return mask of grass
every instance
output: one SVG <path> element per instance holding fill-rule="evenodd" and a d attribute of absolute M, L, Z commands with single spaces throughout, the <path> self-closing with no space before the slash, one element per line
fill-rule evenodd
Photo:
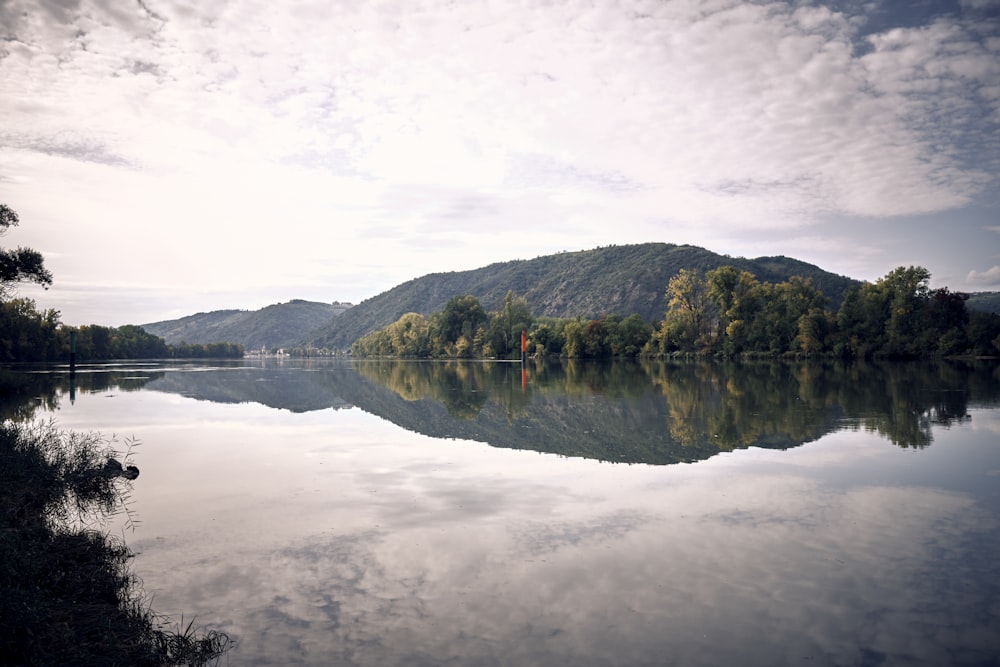
<path fill-rule="evenodd" d="M 213 630 L 201 634 L 192 624 L 171 627 L 171 621 L 152 612 L 139 580 L 128 567 L 134 556 L 122 539 L 111 536 L 105 529 L 109 517 L 128 510 L 128 495 L 132 481 L 111 471 L 107 464 L 110 457 L 128 462 L 134 441 L 121 453 L 99 435 L 58 431 L 51 422 L 26 425 L 3 421 L 0 425 L 0 665 L 210 665 L 234 645 L 226 634 Z M 126 523 L 135 524 L 129 513 Z"/>

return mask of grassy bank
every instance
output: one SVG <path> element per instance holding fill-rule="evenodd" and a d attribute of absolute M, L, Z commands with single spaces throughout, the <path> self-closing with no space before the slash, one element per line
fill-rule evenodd
<path fill-rule="evenodd" d="M 7 422 L 0 423 L 0 665 L 212 665 L 232 644 L 228 636 L 218 632 L 196 633 L 192 626 L 171 628 L 169 620 L 157 616 L 149 607 L 138 580 L 128 567 L 134 555 L 123 541 L 102 530 L 108 517 L 125 510 L 132 482 L 125 470 L 108 459 L 129 461 L 98 435 L 61 432 L 51 424 L 23 425 Z"/>

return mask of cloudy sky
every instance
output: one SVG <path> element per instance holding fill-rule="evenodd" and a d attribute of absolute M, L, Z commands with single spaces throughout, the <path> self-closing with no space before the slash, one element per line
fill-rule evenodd
<path fill-rule="evenodd" d="M 732 0 L 215 0 L 0 0 L 0 200 L 18 211 L 22 221 L 0 243 L 40 249 L 56 279 L 52 289 L 22 288 L 40 307 L 60 309 L 67 325 L 143 323 L 221 308 L 254 309 L 291 298 L 359 302 L 416 276 L 605 245 L 655 241 L 692 244 L 735 256 L 789 255 L 856 278 L 874 280 L 901 264 L 927 267 L 935 285 L 966 291 L 1000 289 L 1000 0 L 736 2 Z"/>

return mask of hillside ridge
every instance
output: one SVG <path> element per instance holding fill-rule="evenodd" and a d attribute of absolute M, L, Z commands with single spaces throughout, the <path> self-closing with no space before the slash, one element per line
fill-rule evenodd
<path fill-rule="evenodd" d="M 140 325 L 147 332 L 162 337 L 168 344 L 229 342 L 240 343 L 246 350 L 264 348 L 271 349 L 294 345 L 300 341 L 306 333 L 326 324 L 349 308 L 351 304 L 337 302 L 325 303 L 294 299 L 286 303 L 273 304 L 255 311 L 229 309 L 198 313 L 173 320 L 168 320 Z"/>
<path fill-rule="evenodd" d="M 726 265 L 751 272 L 761 281 L 782 282 L 792 276 L 806 277 L 837 306 L 846 288 L 860 281 L 826 271 L 814 265 L 793 258 L 774 256 L 749 259 L 718 254 L 701 247 L 666 243 L 645 243 L 632 245 L 615 245 L 495 263 L 473 270 L 431 273 L 408 281 L 360 303 L 306 336 L 301 343 L 314 348 L 346 349 L 358 338 L 383 327 L 410 311 L 428 315 L 442 309 L 449 299 L 457 295 L 472 294 L 488 310 L 499 309 L 508 290 L 526 299 L 530 310 L 536 316 L 597 318 L 608 314 L 625 315 L 637 314 L 648 322 L 661 318 L 667 307 L 665 289 L 670 279 L 682 269 L 703 272 Z"/>

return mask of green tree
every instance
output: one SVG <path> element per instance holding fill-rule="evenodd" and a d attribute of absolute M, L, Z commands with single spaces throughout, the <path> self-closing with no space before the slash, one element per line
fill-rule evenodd
<path fill-rule="evenodd" d="M 423 315 L 413 312 L 405 314 L 398 320 L 387 328 L 392 354 L 396 356 L 412 358 L 419 358 L 431 356 L 431 347 L 428 321 Z"/>
<path fill-rule="evenodd" d="M 898 267 L 877 282 L 876 287 L 883 291 L 889 306 L 889 316 L 886 326 L 886 352 L 897 355 L 918 353 L 927 350 L 920 350 L 917 343 L 929 291 L 928 284 L 931 275 L 925 267 Z"/>
<path fill-rule="evenodd" d="M 967 330 L 971 352 L 977 355 L 995 355 L 1000 354 L 1000 314 L 972 311 L 969 315 Z"/>
<path fill-rule="evenodd" d="M 537 320 L 533 329 L 529 331 L 529 351 L 538 355 L 557 355 L 562 352 L 565 341 L 563 333 L 563 326 L 558 318 L 545 317 Z"/>
<path fill-rule="evenodd" d="M 589 358 L 604 358 L 610 356 L 611 350 L 607 326 L 604 319 L 591 320 L 583 327 L 583 345 L 582 356 Z"/>
<path fill-rule="evenodd" d="M 809 355 L 818 354 L 830 351 L 830 337 L 835 327 L 835 320 L 832 314 L 824 309 L 811 309 L 806 313 L 800 316 L 797 325 L 797 333 L 793 343 L 793 350 Z"/>
<path fill-rule="evenodd" d="M 618 318 L 610 317 L 605 318 L 612 355 L 632 357 L 637 356 L 650 339 L 653 330 L 651 325 L 647 323 L 637 314 L 633 314 L 619 321 Z"/>
<path fill-rule="evenodd" d="M 709 325 L 708 314 L 709 299 L 706 283 L 695 271 L 681 269 L 668 283 L 665 295 L 668 301 L 668 307 L 660 333 L 661 338 L 660 347 L 662 352 L 681 351 L 695 351 L 703 341 Z"/>
<path fill-rule="evenodd" d="M 522 330 L 526 331 L 530 329 L 533 321 L 526 299 L 522 297 L 516 297 L 512 291 L 508 290 L 506 294 L 503 308 L 490 316 L 486 338 L 491 354 L 501 358 L 507 357 L 520 351 L 520 334 Z"/>
<path fill-rule="evenodd" d="M 43 256 L 37 251 L 27 248 L 19 247 L 12 250 L 0 248 L 0 299 L 9 298 L 18 284 L 25 282 L 33 282 L 41 285 L 46 288 L 52 284 L 52 275 L 44 266 Z M 5 235 L 10 228 L 19 224 L 19 218 L 16 212 L 4 204 L 0 203 L 0 236 Z"/>
<path fill-rule="evenodd" d="M 835 346 L 835 351 L 842 356 L 861 358 L 869 356 L 884 347 L 886 339 L 885 324 L 888 318 L 889 305 L 884 292 L 871 283 L 866 283 L 860 286 L 852 286 L 846 291 L 840 308 L 836 316 L 839 339 Z"/>
<path fill-rule="evenodd" d="M 450 344 L 456 343 L 460 337 L 464 337 L 469 341 L 473 340 L 478 329 L 488 323 L 489 315 L 482 307 L 477 298 L 471 295 L 454 296 L 447 302 L 443 310 L 438 313 L 434 319 L 434 332 L 438 339 L 438 347 L 443 348 Z"/>
<path fill-rule="evenodd" d="M 137 325 L 125 325 L 116 329 L 112 329 L 111 336 L 111 346 L 113 358 L 126 359 L 155 358 L 163 358 L 169 356 L 169 349 L 162 338 L 149 333 Z"/>
<path fill-rule="evenodd" d="M 571 358 L 578 358 L 583 356 L 585 351 L 584 328 L 583 322 L 579 319 L 566 320 L 563 330 L 564 345 L 562 351 L 563 356 Z"/>
<path fill-rule="evenodd" d="M 971 341 L 969 329 L 970 315 L 966 307 L 969 294 L 948 291 L 947 287 L 931 291 L 926 301 L 921 329 L 920 347 L 927 351 L 946 355 L 963 353 L 970 349 Z"/>
<path fill-rule="evenodd" d="M 802 331 L 803 317 L 809 322 L 807 329 L 814 337 L 809 340 L 809 347 L 817 352 L 822 351 L 825 334 L 824 328 L 828 301 L 823 294 L 813 287 L 810 279 L 793 276 L 786 281 L 773 285 L 765 284 L 760 287 L 763 293 L 763 307 L 758 317 L 764 322 L 757 328 L 760 336 L 754 349 L 758 351 L 767 351 L 778 353 L 793 351 Z"/>
<path fill-rule="evenodd" d="M 37 311 L 34 300 L 23 298 L 17 298 L 0 303 L 0 361 L 51 361 L 57 359 L 60 345 L 59 336 L 59 312 L 55 310 Z"/>
<path fill-rule="evenodd" d="M 837 341 L 834 350 L 845 356 L 864 357 L 879 355 L 892 356 L 922 356 L 936 354 L 958 354 L 974 349 L 983 349 L 979 323 L 973 328 L 965 303 L 969 296 L 944 289 L 932 290 L 928 286 L 931 274 L 924 267 L 898 267 L 874 283 L 867 283 L 848 290 L 837 314 Z"/>
<path fill-rule="evenodd" d="M 718 309 L 718 323 L 714 344 L 727 354 L 735 354 L 752 349 L 754 342 L 760 337 L 754 327 L 755 321 L 763 305 L 765 294 L 760 284 L 752 274 L 746 271 L 738 271 L 730 266 L 723 266 L 708 272 L 706 276 L 708 298 Z"/>

